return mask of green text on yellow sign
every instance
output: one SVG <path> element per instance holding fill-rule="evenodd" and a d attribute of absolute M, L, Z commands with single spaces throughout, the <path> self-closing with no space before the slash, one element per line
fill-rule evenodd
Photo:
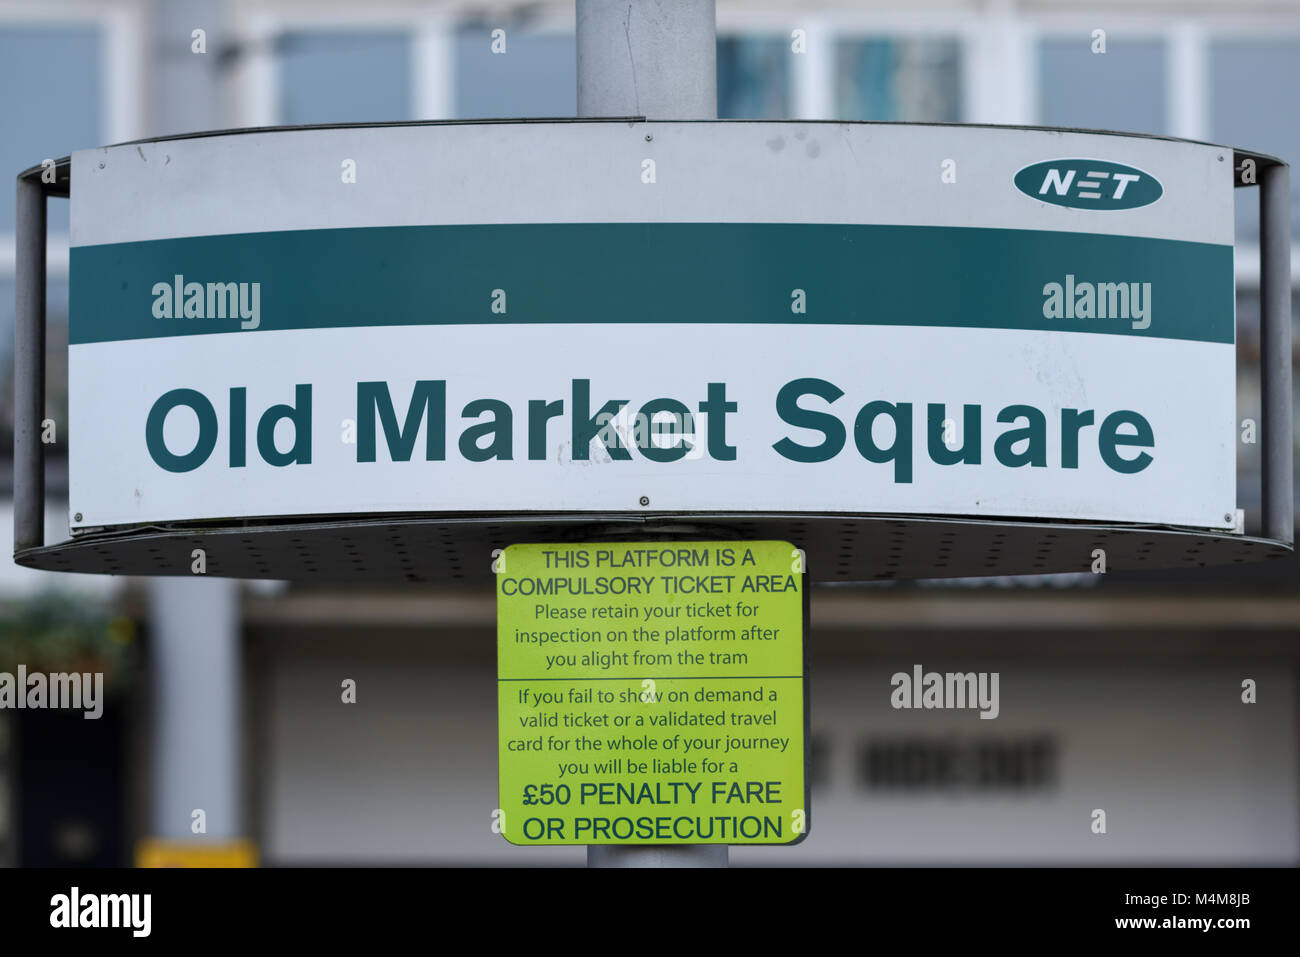
<path fill-rule="evenodd" d="M 499 831 L 514 844 L 784 844 L 801 840 L 810 825 L 805 791 L 804 570 L 802 553 L 789 543 L 725 541 L 513 545 L 503 551 L 495 564 L 498 606 Z"/>

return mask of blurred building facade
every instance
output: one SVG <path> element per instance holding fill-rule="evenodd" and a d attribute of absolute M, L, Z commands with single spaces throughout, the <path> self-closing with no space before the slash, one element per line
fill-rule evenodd
<path fill-rule="evenodd" d="M 796 849 L 735 849 L 734 863 L 1296 863 L 1300 856 L 1300 565 L 1290 560 L 1265 567 L 1157 576 L 1080 576 L 821 590 L 812 601 L 813 829 Z M 267 863 L 581 863 L 580 849 L 515 849 L 489 830 L 497 791 L 493 597 L 452 590 L 328 590 L 196 581 L 204 611 L 190 628 L 167 623 L 168 585 L 32 572 L 4 563 L 0 602 L 12 617 L 46 592 L 136 621 L 132 681 L 122 681 L 102 724 L 0 712 L 0 864 L 129 863 L 136 838 L 187 827 L 176 807 L 216 802 L 224 830 L 255 838 Z M 575 115 L 573 2 L 343 2 L 339 0 L 3 0 L 0 24 L 0 167 L 11 174 L 74 149 L 202 129 L 291 124 Z M 1082 4 L 1064 0 L 943 2 L 717 0 L 720 117 L 988 123 L 1098 128 L 1212 140 L 1300 160 L 1300 110 L 1286 93 L 1300 83 L 1300 0 Z M 935 670 L 999 670 L 1004 699 L 997 722 L 970 714 L 898 712 L 888 707 L 889 675 L 918 663 Z M 1259 419 L 1257 217 L 1254 191 L 1238 191 L 1238 419 Z M 232 641 L 233 694 L 191 703 L 192 723 L 159 728 L 160 672 L 213 666 L 183 651 Z M 66 423 L 67 201 L 50 200 L 48 415 Z M 0 411 L 4 456 L 12 443 L 13 188 L 0 191 Z M 51 502 L 46 540 L 66 538 L 66 434 L 46 466 Z M 1259 522 L 1259 445 L 1239 446 L 1239 497 L 1250 530 Z M 191 766 L 220 797 L 170 793 L 159 781 L 186 781 Z M 1090 833 L 1091 809 L 1108 809 L 1108 834 Z M 340 703 L 342 679 L 357 681 L 357 704 Z M 1257 681 L 1258 703 L 1242 705 L 1241 681 Z M 492 53 L 492 31 L 505 30 L 506 53 Z M 1293 199 L 1293 235 L 1300 236 L 1300 199 Z M 9 511 L 0 515 L 0 538 L 12 534 Z M 1105 30 L 1105 54 L 1094 53 L 1095 31 Z"/>

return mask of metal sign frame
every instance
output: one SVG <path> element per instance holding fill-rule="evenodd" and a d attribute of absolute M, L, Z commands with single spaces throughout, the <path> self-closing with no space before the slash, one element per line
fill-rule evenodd
<path fill-rule="evenodd" d="M 850 581 L 1087 571 L 1095 548 L 1106 549 L 1108 569 L 1151 569 L 1251 562 L 1290 555 L 1294 534 L 1293 489 L 1289 166 L 1274 156 L 1232 149 L 1234 186 L 1244 187 L 1242 170 L 1253 163 L 1261 202 L 1262 537 L 1169 526 L 888 514 L 788 513 L 577 512 L 433 513 L 283 517 L 86 529 L 67 541 L 47 545 L 44 539 L 44 446 L 39 438 L 44 409 L 46 199 L 72 195 L 70 157 L 55 162 L 53 182 L 43 182 L 46 167 L 33 167 L 18 177 L 16 244 L 14 559 L 20 565 L 51 570 L 140 575 L 189 575 L 193 549 L 204 549 L 208 574 L 241 578 L 281 578 L 305 581 L 444 581 L 483 585 L 492 580 L 485 554 L 512 541 L 573 541 L 618 529 L 639 534 L 672 533 L 791 539 L 808 551 L 814 581 Z M 230 134 L 304 129 L 304 126 L 214 132 L 138 141 L 150 143 Z M 486 121 L 503 123 L 582 122 L 649 123 L 643 116 L 624 118 Z M 399 124 L 346 124 L 305 127 L 315 129 L 455 125 L 466 120 Z M 1000 129 L 1044 130 L 1040 127 L 996 127 Z"/>

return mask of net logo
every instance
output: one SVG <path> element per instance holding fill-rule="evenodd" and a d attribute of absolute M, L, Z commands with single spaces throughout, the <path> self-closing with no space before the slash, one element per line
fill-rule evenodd
<path fill-rule="evenodd" d="M 1137 168 L 1106 161 L 1083 159 L 1061 159 L 1032 164 L 1015 173 L 1014 184 L 1021 192 L 1034 199 L 1060 206 L 1083 209 L 1112 210 L 1130 209 L 1150 205 L 1161 197 L 1163 188 L 1155 177 Z"/>

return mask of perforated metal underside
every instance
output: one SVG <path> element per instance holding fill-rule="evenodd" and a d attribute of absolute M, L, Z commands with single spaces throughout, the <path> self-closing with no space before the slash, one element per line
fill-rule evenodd
<path fill-rule="evenodd" d="M 192 575 L 193 549 L 203 548 L 208 576 L 279 579 L 308 583 L 386 583 L 413 582 L 484 586 L 491 583 L 492 550 L 514 543 L 663 538 L 785 539 L 806 550 L 809 570 L 815 581 L 836 582 L 1062 573 L 1092 570 L 1095 549 L 1104 549 L 1107 571 L 1230 565 L 1284 557 L 1292 552 L 1287 545 L 1272 540 L 1206 531 L 1156 527 L 971 520 L 909 516 L 780 515 L 745 513 L 701 516 L 599 515 L 396 516 L 338 520 L 290 520 L 228 527 L 136 529 L 80 535 L 75 540 L 15 553 L 17 564 L 47 570 L 124 575 Z"/>

